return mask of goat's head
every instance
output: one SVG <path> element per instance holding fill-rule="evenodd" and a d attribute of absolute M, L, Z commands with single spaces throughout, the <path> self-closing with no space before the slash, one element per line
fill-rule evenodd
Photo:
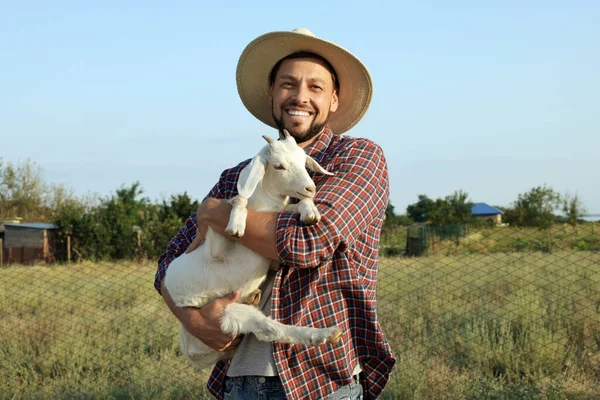
<path fill-rule="evenodd" d="M 258 155 L 254 157 L 249 165 L 242 170 L 238 184 L 238 193 L 248 199 L 264 176 L 263 187 L 270 193 L 302 199 L 315 197 L 315 185 L 308 173 L 306 167 L 318 173 L 332 176 L 333 174 L 323 168 L 300 147 L 289 133 L 284 130 L 283 136 L 277 141 L 267 136 L 263 136 L 269 145 L 264 147 Z"/>

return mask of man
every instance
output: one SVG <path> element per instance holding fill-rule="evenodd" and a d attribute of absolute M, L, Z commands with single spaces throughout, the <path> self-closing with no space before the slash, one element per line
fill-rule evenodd
<path fill-rule="evenodd" d="M 382 150 L 370 140 L 339 136 L 359 122 L 370 104 L 372 93 L 372 81 L 366 67 L 353 55 L 335 44 L 316 37 L 305 28 L 289 32 L 273 32 L 261 36 L 249 44 L 241 55 L 237 69 L 238 92 L 246 108 L 262 122 L 281 131 L 285 128 L 307 152 L 335 176 L 313 176 L 317 189 L 314 201 L 323 218 L 317 225 L 303 225 L 296 214 L 248 212 L 246 232 L 239 242 L 273 261 L 275 265 L 263 287 L 262 311 L 283 323 L 319 327 L 339 326 L 343 333 L 340 343 L 316 347 L 260 342 L 251 334 L 241 339 L 229 337 L 220 331 L 219 319 L 224 307 L 238 299 L 239 293 L 218 299 L 200 309 L 176 308 L 161 283 L 170 262 L 184 251 L 191 251 L 201 245 L 207 226 L 224 235 L 231 208 L 227 200 L 237 195 L 236 183 L 240 172 L 249 160 L 225 172 L 195 214 L 191 216 L 160 259 L 155 285 L 172 311 L 190 332 L 218 351 L 239 343 L 234 359 L 217 363 L 207 386 L 215 397 L 224 399 L 268 398 L 309 399 L 374 398 L 380 394 L 389 378 L 395 359 L 377 321 L 375 297 L 379 239 L 389 192 L 387 166 Z"/>

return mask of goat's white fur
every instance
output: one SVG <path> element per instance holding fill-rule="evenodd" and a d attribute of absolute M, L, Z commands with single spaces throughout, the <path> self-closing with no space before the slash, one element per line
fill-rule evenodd
<path fill-rule="evenodd" d="M 254 333 L 259 340 L 301 344 L 314 346 L 327 342 L 336 343 L 342 334 L 338 327 L 326 328 L 298 327 L 282 324 L 265 315 L 253 305 L 241 304 L 257 293 L 258 288 L 265 278 L 271 261 L 259 255 L 237 242 L 222 236 L 208 228 L 205 244 L 188 254 L 182 254 L 170 264 L 165 279 L 165 287 L 177 306 L 201 307 L 214 299 L 228 294 L 235 290 L 240 290 L 240 303 L 231 304 L 224 309 L 221 324 L 223 332 L 234 334 Z M 302 149 L 285 130 L 279 141 L 263 136 L 268 143 L 241 172 L 238 182 L 238 196 L 231 200 L 232 208 L 226 232 L 233 237 L 244 236 L 248 208 L 256 211 L 277 212 L 287 209 L 298 212 L 303 223 L 312 224 L 319 222 L 320 215 L 312 200 L 315 192 L 315 186 L 304 166 L 322 174 L 333 175 L 324 169 Z M 182 352 L 192 366 L 199 369 L 211 366 L 221 358 L 230 357 L 233 350 L 222 352 L 215 351 L 190 334 L 181 326 L 179 341 Z M 302 198 L 297 205 L 288 205 L 289 197 Z"/>

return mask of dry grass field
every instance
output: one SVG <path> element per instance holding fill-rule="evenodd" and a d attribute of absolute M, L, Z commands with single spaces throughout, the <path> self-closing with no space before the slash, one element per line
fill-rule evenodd
<path fill-rule="evenodd" d="M 598 399 L 600 395 L 600 256 L 597 252 L 568 250 L 550 253 L 542 252 L 487 253 L 442 255 L 414 258 L 390 257 L 382 259 L 378 287 L 378 310 L 381 322 L 398 358 L 393 378 L 384 394 L 383 399 Z M 204 387 L 208 375 L 189 369 L 178 353 L 176 340 L 178 325 L 152 287 L 155 264 L 149 263 L 88 263 L 48 266 L 9 266 L 0 270 L 0 399 L 201 399 L 209 397 Z"/>

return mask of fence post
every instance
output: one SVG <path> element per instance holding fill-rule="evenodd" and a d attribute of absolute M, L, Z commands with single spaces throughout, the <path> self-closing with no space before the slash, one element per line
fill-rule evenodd
<path fill-rule="evenodd" d="M 0 267 L 4 266 L 3 265 L 3 239 L 0 238 Z"/>
<path fill-rule="evenodd" d="M 71 261 L 71 237 L 69 234 L 67 237 L 67 262 L 70 263 Z"/>
<path fill-rule="evenodd" d="M 139 229 L 137 232 L 138 254 L 138 262 L 141 263 L 142 261 L 142 253 L 141 236 L 141 232 Z"/>

